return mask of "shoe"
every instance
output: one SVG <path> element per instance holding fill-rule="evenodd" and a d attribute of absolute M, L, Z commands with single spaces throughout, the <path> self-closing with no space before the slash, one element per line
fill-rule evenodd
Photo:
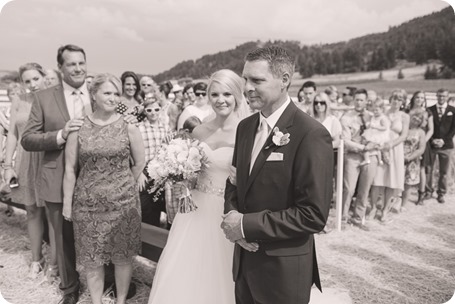
<path fill-rule="evenodd" d="M 445 202 L 445 200 L 444 195 L 438 195 L 437 200 L 440 204 L 446 203 Z"/>
<path fill-rule="evenodd" d="M 57 280 L 58 274 L 59 276 L 58 269 L 58 265 L 49 265 L 46 272 L 46 280 L 50 283 L 51 283 Z"/>
<path fill-rule="evenodd" d="M 128 292 L 126 298 L 128 300 L 135 296 L 136 294 L 136 286 L 132 281 L 129 286 Z M 113 294 L 113 295 L 116 299 L 117 295 L 116 287 L 115 283 L 111 283 L 113 284 L 107 288 L 106 288 L 105 292 L 106 294 L 106 289 L 109 293 L 109 287 L 112 287 L 111 290 Z M 106 287 L 106 285 L 104 286 Z"/>
<path fill-rule="evenodd" d="M 369 231 L 370 230 L 369 227 L 363 224 L 362 225 L 362 220 L 353 218 L 351 218 L 349 222 L 351 224 L 354 226 L 358 227 L 360 229 L 365 231 Z"/>
<path fill-rule="evenodd" d="M 383 216 L 378 220 L 383 224 L 387 224 L 392 222 L 394 220 L 389 216 L 387 216 L 383 214 Z"/>
<path fill-rule="evenodd" d="M 418 199 L 416 203 L 416 205 L 420 206 L 424 205 L 424 197 L 425 193 L 420 191 L 418 193 Z"/>
<path fill-rule="evenodd" d="M 43 258 L 39 261 L 35 261 L 31 263 L 30 267 L 30 271 L 28 275 L 28 277 L 32 279 L 36 279 L 43 270 L 44 264 L 44 258 Z"/>
<path fill-rule="evenodd" d="M 66 293 L 60 301 L 59 304 L 77 304 L 79 297 L 79 291 L 77 291 L 67 294 Z"/>
<path fill-rule="evenodd" d="M 428 200 L 432 198 L 432 193 L 428 192 L 425 192 L 423 196 L 423 200 Z"/>
<path fill-rule="evenodd" d="M 333 231 L 332 230 L 332 229 L 327 228 L 329 227 L 324 227 L 324 229 L 317 234 L 327 234 Z"/>

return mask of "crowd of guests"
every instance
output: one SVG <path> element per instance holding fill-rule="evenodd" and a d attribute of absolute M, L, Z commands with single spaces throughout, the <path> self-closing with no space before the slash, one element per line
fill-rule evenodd
<path fill-rule="evenodd" d="M 134 287 L 131 283 L 132 259 L 140 250 L 140 221 L 162 227 L 161 215 L 166 211 L 164 193 L 148 193 L 153 183 L 144 167 L 169 140 L 176 136 L 188 136 L 197 125 L 215 115 L 209 102 L 206 82 L 180 84 L 168 82 L 157 84 L 149 74 L 141 77 L 130 70 L 118 77 L 108 74 L 89 75 L 87 71 L 86 52 L 76 45 L 64 45 L 57 52 L 58 70 L 46 70 L 37 63 L 26 63 L 19 68 L 20 83 L 11 83 L 8 88 L 8 96 L 12 102 L 9 110 L 0 114 L 1 131 L 6 138 L 2 155 L 3 180 L 11 189 L 11 200 L 25 205 L 32 256 L 30 276 L 35 277 L 44 272 L 50 281 L 60 276 L 60 288 L 64 295 L 62 303 L 76 303 L 79 296 L 79 275 L 76 269 L 76 260 L 86 268 L 88 286 L 93 303 L 100 303 L 104 288 L 113 284 L 119 304 L 134 295 Z M 424 91 L 415 92 L 409 101 L 405 90 L 394 90 L 387 99 L 364 89 L 352 89 L 342 97 L 334 85 L 319 93 L 315 82 L 307 81 L 299 90 L 295 102 L 298 107 L 325 126 L 331 135 L 335 155 L 342 139 L 345 144 L 343 183 L 343 220 L 368 231 L 367 221 L 375 218 L 385 223 L 389 221 L 391 211 L 404 211 L 414 188 L 418 190 L 418 205 L 431 198 L 434 193 L 432 175 L 435 159 L 439 157 L 439 179 L 437 185 L 437 202 L 445 203 L 455 131 L 455 101 L 444 88 L 437 91 L 437 105 L 427 108 Z M 51 249 L 50 260 L 45 264 L 42 251 L 42 240 L 47 238 Z M 7 209 L 9 216 L 13 209 Z"/>
<path fill-rule="evenodd" d="M 338 93 L 336 87 L 330 86 L 323 92 L 318 92 L 315 82 L 307 81 L 299 89 L 296 103 L 304 111 L 322 123 L 329 131 L 332 136 L 334 150 L 338 147 L 340 140 L 344 140 L 345 146 L 343 182 L 343 203 L 342 220 L 365 230 L 370 230 L 366 221 L 376 219 L 383 223 L 392 221 L 391 212 L 399 213 L 405 210 L 413 193 L 417 193 L 416 205 L 423 205 L 425 200 L 431 199 L 436 189 L 437 201 L 444 204 L 449 180 L 455 178 L 450 173 L 453 169 L 455 125 L 455 97 L 449 97 L 448 89 L 437 89 L 437 104 L 428 108 L 424 91 L 417 91 L 409 99 L 407 92 L 402 89 L 393 90 L 389 96 L 380 97 L 372 90 L 350 88 L 342 95 Z M 433 172 L 436 158 L 439 162 L 439 177 L 434 190 Z"/>

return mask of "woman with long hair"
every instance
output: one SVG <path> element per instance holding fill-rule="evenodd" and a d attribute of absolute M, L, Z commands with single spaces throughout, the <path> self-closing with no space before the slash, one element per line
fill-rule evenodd
<path fill-rule="evenodd" d="M 231 304 L 235 303 L 234 294 L 234 283 L 232 279 L 232 266 L 234 245 L 227 240 L 219 227 L 222 220 L 224 199 L 223 195 L 232 160 L 236 129 L 240 120 L 248 115 L 249 111 L 243 93 L 244 80 L 230 70 L 221 70 L 214 73 L 210 78 L 207 91 L 210 105 L 215 113 L 213 119 L 202 123 L 193 130 L 193 137 L 201 141 L 211 166 L 199 175 L 195 188 L 192 192 L 193 199 L 198 208 L 194 211 L 187 213 L 177 213 L 173 222 L 167 242 L 159 261 L 152 288 L 149 303 L 165 304 L 177 303 L 220 304 Z"/>
<path fill-rule="evenodd" d="M 14 202 L 24 204 L 27 214 L 27 226 L 31 245 L 32 255 L 32 261 L 29 276 L 35 279 L 44 269 L 45 261 L 42 252 L 42 247 L 44 227 L 43 220 L 44 219 L 45 205 L 43 200 L 39 199 L 38 192 L 38 181 L 39 169 L 43 153 L 41 152 L 31 152 L 25 151 L 19 143 L 26 124 L 28 119 L 32 104 L 31 94 L 39 90 L 46 88 L 45 83 L 45 73 L 43 68 L 38 63 L 29 63 L 22 65 L 19 69 L 19 73 L 20 79 L 23 84 L 30 92 L 29 94 L 20 95 L 12 99 L 9 130 L 6 143 L 5 162 L 3 166 L 5 170 L 4 176 L 7 183 L 11 185 L 11 198 Z M 49 279 L 57 276 L 57 266 L 53 227 L 49 227 L 50 242 L 51 248 L 51 257 L 47 273 Z M 13 167 L 13 155 L 16 155 Z"/>

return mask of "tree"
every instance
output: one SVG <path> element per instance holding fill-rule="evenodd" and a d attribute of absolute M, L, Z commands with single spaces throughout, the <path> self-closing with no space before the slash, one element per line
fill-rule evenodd
<path fill-rule="evenodd" d="M 402 69 L 399 69 L 397 77 L 397 79 L 404 79 L 404 75 L 402 71 Z"/>
<path fill-rule="evenodd" d="M 381 80 L 383 80 L 383 74 L 382 69 L 379 74 L 379 75 L 378 79 Z"/>

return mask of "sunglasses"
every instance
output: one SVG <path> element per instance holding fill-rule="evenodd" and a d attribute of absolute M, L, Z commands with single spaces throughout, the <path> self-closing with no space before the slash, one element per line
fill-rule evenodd
<path fill-rule="evenodd" d="M 322 101 L 314 101 L 314 105 L 322 105 L 320 106 L 325 105 L 326 105 L 326 102 Z"/>
<path fill-rule="evenodd" d="M 154 109 L 149 108 L 144 110 L 148 113 L 157 112 L 158 112 L 162 109 L 158 108 L 152 108 Z"/>
<path fill-rule="evenodd" d="M 205 97 L 206 96 L 206 92 L 197 92 L 194 94 L 198 97 L 202 96 Z"/>

